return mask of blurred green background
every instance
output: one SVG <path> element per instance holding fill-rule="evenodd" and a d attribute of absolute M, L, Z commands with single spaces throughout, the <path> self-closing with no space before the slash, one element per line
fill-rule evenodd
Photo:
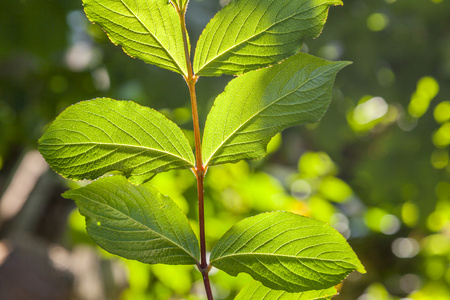
<path fill-rule="evenodd" d="M 303 51 L 331 60 L 350 60 L 354 63 L 338 74 L 331 106 L 321 122 L 287 130 L 273 139 L 269 146 L 270 153 L 265 159 L 210 168 L 206 177 L 206 212 L 207 242 L 209 249 L 225 231 L 242 218 L 265 211 L 289 210 L 330 223 L 346 237 L 367 269 L 367 275 L 351 274 L 340 288 L 339 300 L 431 299 L 450 300 L 450 0 L 344 0 L 344 7 L 332 7 L 324 31 L 318 39 L 306 41 Z M 203 284 L 198 272 L 191 266 L 149 266 L 111 256 L 95 246 L 85 232 L 84 221 L 71 201 L 60 198 L 60 192 L 77 185 L 64 180 L 49 170 L 36 153 L 37 141 L 47 125 L 66 107 L 79 101 L 99 97 L 129 100 L 160 110 L 184 129 L 188 137 L 192 139 L 188 90 L 181 76 L 129 57 L 118 47 L 111 44 L 102 29 L 86 20 L 80 1 L 58 0 L 1 1 L 0 15 L 0 300 L 37 299 L 135 300 L 146 299 L 204 299 Z M 174 199 L 187 215 L 196 231 L 196 180 L 190 171 L 173 171 L 158 175 L 148 183 Z M 222 0 L 190 0 L 187 16 L 188 28 L 193 47 L 206 23 L 227 2 Z M 220 94 L 231 77 L 200 78 L 198 85 L 199 113 L 203 124 L 216 95 Z M 251 278 L 242 274 L 235 278 L 214 269 L 211 274 L 216 299 L 231 299 Z"/>

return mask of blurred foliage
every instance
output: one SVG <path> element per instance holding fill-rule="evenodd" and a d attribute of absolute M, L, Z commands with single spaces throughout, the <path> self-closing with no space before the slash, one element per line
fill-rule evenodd
<path fill-rule="evenodd" d="M 207 243 L 210 247 L 229 228 L 244 217 L 268 210 L 288 210 L 329 222 L 347 238 L 369 272 L 365 276 L 351 275 L 343 285 L 339 299 L 377 300 L 390 299 L 437 300 L 450 298 L 450 166 L 449 162 L 450 122 L 450 0 L 346 0 L 343 7 L 331 7 L 329 19 L 320 38 L 306 42 L 303 50 L 331 60 L 351 60 L 354 64 L 339 74 L 331 106 L 321 122 L 287 130 L 274 138 L 269 146 L 270 156 L 260 160 L 210 168 L 206 176 L 206 205 Z M 82 10 L 81 1 L 24 0 L 1 2 L 0 8 L 0 189 L 4 189 L 18 155 L 22 150 L 33 148 L 46 125 L 64 108 L 78 101 L 98 97 L 130 100 L 158 109 L 184 128 L 188 137 L 192 137 L 188 89 L 180 76 L 130 58 L 110 42 L 99 27 L 88 22 Z M 128 272 L 129 287 L 121 299 L 204 299 L 203 284 L 194 267 L 148 266 L 132 261 L 122 261 Z M 197 211 L 195 178 L 190 171 L 175 171 L 158 175 L 148 183 L 173 198 L 187 215 L 196 230 Z M 226 1 L 210 0 L 191 0 L 187 16 L 191 40 L 194 45 L 203 27 Z M 251 278 L 242 274 L 236 278 L 213 269 L 211 277 L 217 299 L 231 299 Z M 215 96 L 222 92 L 228 78 L 200 78 L 198 85 L 199 110 L 203 123 Z M 78 243 L 92 243 L 85 231 L 83 218 L 75 210 L 69 219 L 68 246 Z"/>

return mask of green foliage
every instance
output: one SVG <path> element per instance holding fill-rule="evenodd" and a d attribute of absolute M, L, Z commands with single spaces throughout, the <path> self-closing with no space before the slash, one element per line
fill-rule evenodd
<path fill-rule="evenodd" d="M 78 103 L 66 109 L 49 127 L 39 141 L 39 151 L 54 169 L 63 176 L 74 180 L 89 179 L 95 179 L 109 171 L 122 171 L 133 183 L 140 184 L 150 179 L 156 173 L 176 168 L 190 168 L 194 166 L 194 158 L 188 142 L 179 127 L 160 113 L 156 111 L 129 101 L 116 101 L 111 99 L 103 98 Z"/>
<path fill-rule="evenodd" d="M 308 122 L 316 122 L 322 117 L 328 107 L 331 97 L 331 90 L 337 72 L 350 63 L 346 62 L 329 62 L 303 53 L 299 53 L 283 62 L 270 68 L 247 73 L 231 81 L 225 89 L 224 93 L 217 98 L 206 122 L 203 143 L 203 155 L 206 166 L 239 161 L 237 160 L 260 158 L 266 154 L 266 147 L 271 138 L 280 131 L 290 126 L 299 125 Z"/>
<path fill-rule="evenodd" d="M 206 27 L 198 42 L 194 59 L 194 71 L 201 76 L 217 76 L 221 74 L 230 74 L 237 75 L 276 63 L 300 51 L 304 39 L 308 37 L 314 38 L 320 34 L 325 23 L 328 13 L 328 8 L 332 5 L 342 5 L 341 0 L 265 0 L 259 1 L 241 0 L 231 2 L 214 17 Z"/>
<path fill-rule="evenodd" d="M 130 55 L 139 58 L 148 63 L 177 72 L 183 75 L 187 75 L 181 26 L 177 12 L 169 1 L 165 0 L 139 1 L 128 0 L 124 1 L 92 0 L 83 0 L 86 14 L 91 21 L 102 26 L 107 33 L 112 42 L 123 47 L 124 51 Z M 180 0 L 176 2 L 180 5 L 188 1 Z"/>
<path fill-rule="evenodd" d="M 319 123 L 289 129 L 282 132 L 282 143 L 278 150 L 260 160 L 221 165 L 209 168 L 205 180 L 206 237 L 207 247 L 213 246 L 217 239 L 237 221 L 264 211 L 288 210 L 328 222 L 345 235 L 370 274 L 357 280 L 357 273 L 345 281 L 336 299 L 375 298 L 386 294 L 389 299 L 450 299 L 449 249 L 441 242 L 449 239 L 449 191 L 450 173 L 448 136 L 450 115 L 444 104 L 450 100 L 450 45 L 448 35 L 450 24 L 450 2 L 443 0 L 376 1 L 368 0 L 346 0 L 344 7 L 332 7 L 325 27 L 319 39 L 305 40 L 302 50 L 329 60 L 352 60 L 354 64 L 338 74 L 329 110 Z M 170 119 L 182 127 L 188 138 L 193 136 L 188 118 L 178 118 L 180 110 L 188 111 L 189 101 L 184 84 L 177 73 L 160 69 L 124 55 L 121 49 L 112 45 L 100 26 L 90 23 L 85 17 L 81 1 L 3 1 L 0 15 L 0 190 L 6 190 L 22 152 L 36 147 L 36 142 L 49 122 L 66 107 L 80 100 L 101 96 L 117 99 L 129 99 L 161 111 Z M 204 299 L 200 273 L 191 266 L 170 266 L 173 270 L 130 260 L 121 260 L 121 265 L 127 272 L 130 285 L 121 297 L 135 300 Z M 160 173 L 147 183 L 173 199 L 187 215 L 195 231 L 198 226 L 195 196 L 196 183 L 191 171 L 186 169 Z M 210 19 L 228 0 L 189 1 L 186 20 L 193 44 Z M 214 269 L 209 273 L 219 300 L 231 300 L 251 277 L 242 272 L 237 278 Z M 407 110 L 418 89 L 420 78 L 431 77 L 439 84 L 439 91 L 420 118 L 413 118 Z M 214 97 L 222 92 L 229 77 L 202 78 L 197 83 L 201 126 Z M 321 157 L 325 154 L 333 161 L 334 170 L 326 175 L 315 172 L 295 169 L 296 162 L 312 153 Z M 87 240 L 93 245 L 93 240 L 86 234 L 84 217 L 75 212 L 79 220 L 76 226 L 71 221 L 69 231 L 77 230 L 74 237 L 65 236 L 58 241 L 74 250 Z M 353 194 L 337 204 L 324 183 L 328 176 L 337 177 L 351 187 Z M 417 242 L 410 257 L 398 257 L 392 250 L 397 237 Z M 180 268 L 192 270 L 185 281 L 193 285 L 189 293 L 171 283 L 171 275 Z M 58 201 L 45 206 L 45 222 L 64 216 L 54 207 L 67 201 Z M 383 217 L 369 226 L 369 217 L 373 207 L 383 209 Z M 379 230 L 397 217 L 398 231 L 386 233 Z M 50 175 L 53 184 L 65 183 L 72 187 L 78 185 Z M 407 253 L 413 244 L 404 242 L 397 250 Z M 75 68 L 71 62 L 74 57 L 87 63 Z M 8 227 L 2 224 L 2 240 L 8 236 Z M 110 81 L 99 85 L 99 76 Z M 180 269 L 176 278 L 181 278 L 186 273 Z M 36 216 L 44 213 L 42 208 L 33 212 Z M 365 101 L 367 95 L 378 100 Z"/>
<path fill-rule="evenodd" d="M 340 283 L 354 269 L 365 274 L 365 269 L 342 235 L 325 223 L 287 212 L 274 212 L 257 215 L 239 222 L 219 239 L 207 262 L 204 211 L 204 175 L 207 168 L 214 165 L 262 157 L 272 137 L 286 128 L 320 120 L 328 107 L 336 74 L 350 62 L 331 62 L 299 52 L 304 38 L 317 36 L 321 31 L 331 5 L 338 5 L 340 1 L 284 1 L 263 0 L 257 3 L 245 0 L 233 1 L 211 21 L 200 38 L 192 69 L 190 60 L 190 46 L 185 25 L 186 1 L 123 1 L 119 2 L 86 0 L 84 4 L 87 16 L 101 25 L 113 42 L 122 46 L 127 53 L 149 63 L 180 73 L 187 83 L 191 98 L 196 158 L 181 128 L 158 112 L 131 102 L 102 98 L 78 103 L 63 111 L 49 127 L 39 141 L 39 150 L 52 168 L 66 178 L 94 180 L 108 172 L 119 171 L 126 176 L 104 177 L 84 187 L 65 192 L 63 196 L 74 200 L 86 221 L 87 231 L 98 245 L 113 254 L 151 264 L 195 264 L 202 274 L 208 299 L 213 298 L 208 276 L 212 265 L 234 276 L 241 272 L 249 274 L 265 286 L 249 292 L 258 298 L 263 292 L 275 297 L 290 299 L 324 299 L 336 293 L 333 286 Z M 156 173 L 189 167 L 197 177 L 200 245 L 181 209 L 174 202 L 148 185 L 136 186 L 148 182 Z M 199 76 L 224 74 L 244 74 L 231 81 L 215 102 L 205 126 L 203 144 L 201 143 L 195 86 Z M 329 178 L 328 186 L 342 188 L 343 183 Z M 172 285 L 174 289 L 187 292 L 189 285 Z M 167 274 L 162 267 L 154 273 L 165 279 Z M 337 197 L 330 196 L 337 201 L 351 193 L 347 190 Z M 301 294 L 291 295 L 269 289 Z"/>
<path fill-rule="evenodd" d="M 134 259 L 146 263 L 155 264 L 160 263 L 177 265 L 178 264 L 196 264 L 199 260 L 199 254 L 198 241 L 187 220 L 177 205 L 169 198 L 162 195 L 154 189 L 131 185 L 123 176 L 112 176 L 100 179 L 84 187 L 68 191 L 63 194 L 64 198 L 74 199 L 81 213 L 86 217 L 87 231 L 97 244 L 109 252 L 130 259 Z"/>
<path fill-rule="evenodd" d="M 343 280 L 353 269 L 365 274 L 365 270 L 341 234 L 323 222 L 286 212 L 272 212 L 258 215 L 241 221 L 232 227 L 217 243 L 214 247 L 211 254 L 211 264 L 216 267 L 234 276 L 241 272 L 246 272 L 269 288 L 295 293 L 304 291 L 325 289 Z"/>
<path fill-rule="evenodd" d="M 239 293 L 235 299 L 236 300 L 260 299 L 263 300 L 329 300 L 333 296 L 337 294 L 336 289 L 332 287 L 325 290 L 316 290 L 298 293 L 289 293 L 284 291 L 272 290 L 269 289 L 260 283 L 255 281 L 248 285 Z"/>

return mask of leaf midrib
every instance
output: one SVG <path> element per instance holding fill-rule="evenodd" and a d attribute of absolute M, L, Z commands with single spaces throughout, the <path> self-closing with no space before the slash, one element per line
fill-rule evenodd
<path fill-rule="evenodd" d="M 320 5 L 316 6 L 304 11 L 290 15 L 289 17 L 282 19 L 272 24 L 266 28 L 255 34 L 254 34 L 241 42 L 234 45 L 223 51 L 220 54 L 216 55 L 209 60 L 204 63 L 201 69 L 200 69 L 195 73 L 200 74 L 202 70 L 206 69 L 208 65 L 212 63 L 216 60 L 222 56 L 226 55 L 228 53 L 232 50 L 254 38 L 266 32 L 273 27 L 279 24 L 280 23 L 292 18 L 309 10 L 320 6 L 324 4 Z"/>
<path fill-rule="evenodd" d="M 113 146 L 126 148 L 135 149 L 139 149 L 147 151 L 151 151 L 161 153 L 163 153 L 177 158 L 188 163 L 191 167 L 195 166 L 188 160 L 183 157 L 174 154 L 170 152 L 164 151 L 159 149 L 151 148 L 143 146 L 132 145 L 115 143 L 111 143 L 91 142 L 81 142 L 79 143 L 63 143 L 41 144 L 41 147 L 50 146 L 64 146 L 62 147 L 68 146 L 66 147 L 75 146 L 94 145 Z"/>
<path fill-rule="evenodd" d="M 354 265 L 354 264 L 342 259 L 322 259 L 315 257 L 298 256 L 282 254 L 268 253 L 255 253 L 249 252 L 247 253 L 236 253 L 225 255 L 213 260 L 211 260 L 211 264 L 212 264 L 223 259 L 236 257 L 237 256 L 272 256 L 277 257 L 297 259 L 301 259 L 317 261 L 323 261 L 334 262 L 338 261 L 348 263 L 352 265 Z M 336 252 L 344 252 L 345 254 L 345 251 L 333 251 Z"/>
<path fill-rule="evenodd" d="M 130 216 L 110 205 L 108 205 L 104 203 L 90 199 L 86 197 L 81 194 L 77 194 L 86 200 L 96 204 L 100 206 L 100 207 L 103 206 L 113 210 L 126 217 L 126 219 L 134 221 L 136 223 L 141 225 L 149 231 L 150 231 L 159 236 L 163 238 L 177 247 L 183 250 L 187 254 L 194 259 L 195 262 L 198 263 L 198 261 L 196 257 L 181 245 L 170 239 L 162 234 L 155 231 L 143 223 L 138 221 Z M 101 215 L 95 214 L 96 215 L 100 217 L 110 219 L 110 218 Z"/>

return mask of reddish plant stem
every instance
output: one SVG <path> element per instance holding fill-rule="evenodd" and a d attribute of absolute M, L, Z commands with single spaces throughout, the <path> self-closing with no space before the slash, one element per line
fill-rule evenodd
<path fill-rule="evenodd" d="M 204 178 L 205 170 L 202 159 L 201 150 L 201 137 L 196 96 L 195 87 L 198 77 L 193 72 L 190 56 L 186 32 L 185 17 L 185 10 L 181 10 L 177 9 L 180 17 L 181 27 L 183 39 L 188 75 L 184 77 L 189 88 L 192 112 L 194 132 L 196 165 L 194 170 L 197 180 L 198 199 L 199 219 L 200 250 L 201 254 L 201 260 L 198 266 L 199 269 L 202 274 L 204 285 L 208 300 L 213 300 L 212 292 L 209 277 L 209 269 L 206 257 L 205 227 L 204 216 Z"/>

